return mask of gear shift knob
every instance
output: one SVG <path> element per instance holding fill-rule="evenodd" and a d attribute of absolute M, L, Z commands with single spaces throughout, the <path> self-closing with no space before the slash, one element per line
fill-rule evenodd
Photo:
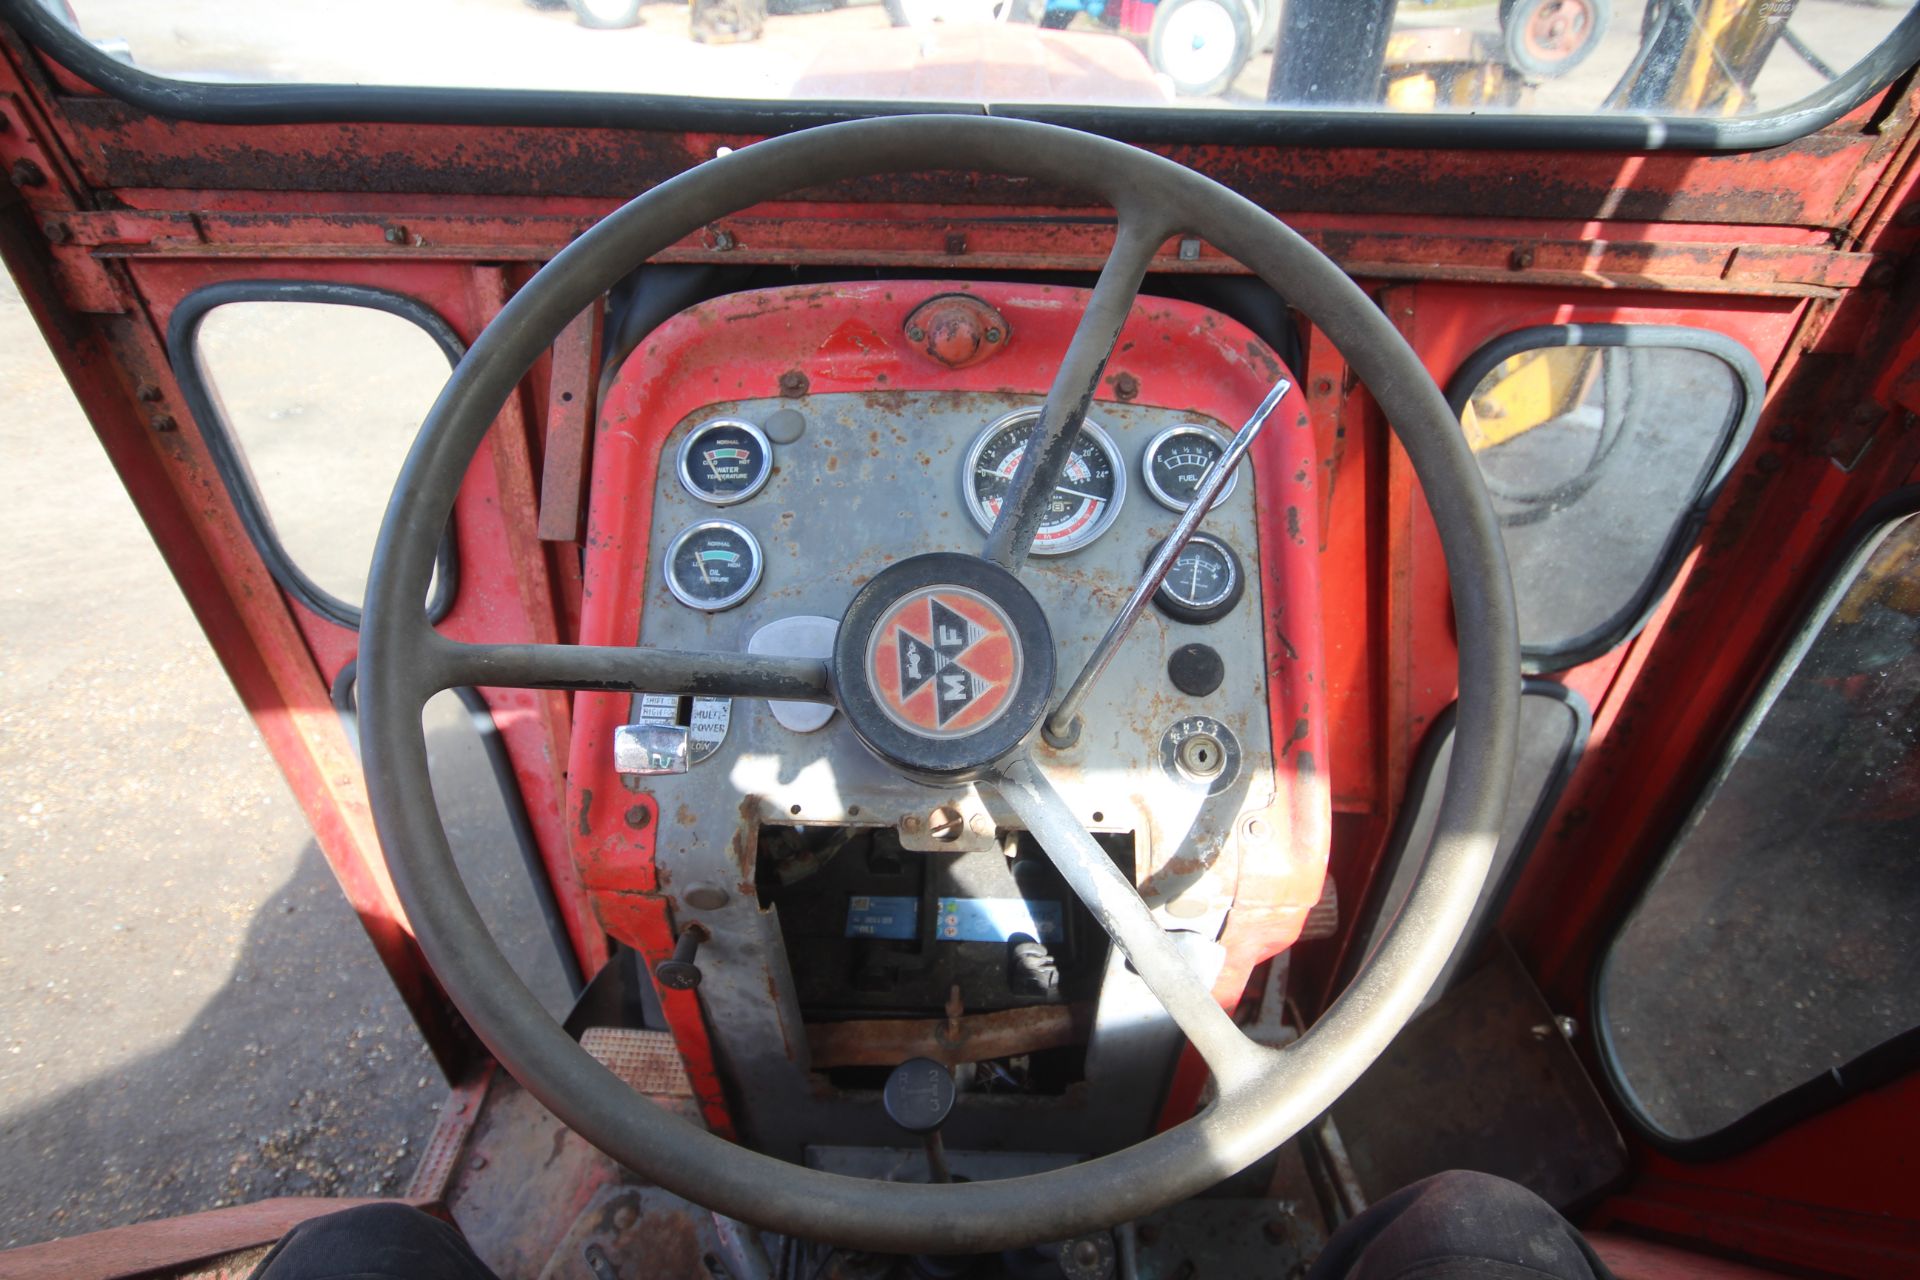
<path fill-rule="evenodd" d="M 949 1117 L 956 1100 L 956 1089 L 950 1069 L 930 1058 L 918 1057 L 902 1063 L 890 1073 L 883 1090 L 883 1104 L 890 1119 L 905 1131 L 921 1136 L 925 1143 L 931 1181 L 941 1183 L 951 1182 L 939 1130 Z"/>

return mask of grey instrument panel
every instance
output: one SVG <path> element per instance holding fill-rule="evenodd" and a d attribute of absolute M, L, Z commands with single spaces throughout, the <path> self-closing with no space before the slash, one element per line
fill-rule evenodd
<path fill-rule="evenodd" d="M 725 510 L 763 546 L 764 572 L 755 592 L 731 610 L 709 614 L 683 606 L 666 587 L 661 558 L 677 532 L 716 513 L 682 489 L 670 464 L 661 468 L 648 538 L 647 595 L 636 641 L 663 648 L 744 651 L 757 629 L 785 616 L 808 614 L 837 619 L 861 584 L 892 561 L 935 550 L 977 552 L 984 541 L 966 508 L 961 471 L 968 447 L 987 423 L 1037 400 L 997 394 L 892 392 L 714 403 L 676 425 L 661 451 L 671 461 L 689 430 L 720 415 L 762 425 L 783 409 L 804 417 L 804 433 L 775 447 L 773 475 L 762 492 Z M 1202 527 L 1238 548 L 1249 572 L 1246 598 L 1226 618 L 1209 625 L 1186 625 L 1148 609 L 1087 704 L 1080 742 L 1062 752 L 1041 747 L 1037 758 L 1089 830 L 1132 831 L 1146 894 L 1169 926 L 1215 937 L 1233 897 L 1235 835 L 1243 819 L 1275 802 L 1253 490 L 1251 479 L 1231 492 Z M 661 818 L 654 857 L 669 895 L 695 883 L 750 887 L 755 826 L 762 823 L 897 826 L 904 846 L 934 851 L 983 847 L 1018 822 L 989 787 L 934 788 L 900 778 L 869 754 L 836 713 L 823 729 L 801 734 L 780 725 L 764 701 L 737 699 L 718 745 L 710 741 L 715 707 L 701 709 L 710 735 L 689 773 L 626 780 L 656 797 Z M 1109 432 L 1133 483 L 1113 526 L 1095 542 L 1069 555 L 1030 559 L 1021 574 L 1053 625 L 1063 683 L 1080 667 L 1133 585 L 1151 548 L 1172 529 L 1176 514 L 1150 499 L 1140 481 L 1141 455 L 1154 436 L 1180 421 L 1203 421 L 1230 436 L 1230 426 L 1161 409 L 1099 403 L 1090 415 Z M 1220 722 L 1237 742 L 1238 777 L 1208 786 L 1168 773 L 1165 743 L 1198 715 Z M 1198 698 L 1179 693 L 1166 675 L 1169 654 L 1194 640 L 1213 646 L 1225 661 L 1226 679 L 1213 693 Z M 928 816 L 945 805 L 959 813 L 960 825 L 934 834 Z"/>

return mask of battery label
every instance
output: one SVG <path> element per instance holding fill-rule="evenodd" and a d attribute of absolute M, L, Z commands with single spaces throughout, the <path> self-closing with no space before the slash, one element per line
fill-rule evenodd
<path fill-rule="evenodd" d="M 1020 933 L 1042 942 L 1059 941 L 1063 930 L 1063 912 L 1060 902 L 1045 900 L 1036 901 L 1017 898 L 940 898 L 938 902 L 937 936 L 943 940 L 978 942 L 1003 942 Z"/>
<path fill-rule="evenodd" d="M 845 936 L 910 941 L 918 936 L 918 898 L 909 896 L 877 896 L 853 895 L 849 901 Z"/>

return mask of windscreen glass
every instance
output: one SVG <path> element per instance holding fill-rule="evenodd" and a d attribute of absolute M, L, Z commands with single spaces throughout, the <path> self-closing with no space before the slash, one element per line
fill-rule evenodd
<path fill-rule="evenodd" d="M 107 51 L 158 75 L 217 82 L 419 85 L 613 92 L 723 99 L 1364 109 L 1403 113 L 1626 113 L 1674 116 L 1746 116 L 1772 113 L 1818 93 L 1894 34 L 1909 5 L 1878 0 L 1298 0 L 940 0 L 415 0 L 285 0 L 253 5 L 211 0 L 70 0 L 41 0 Z"/>
<path fill-rule="evenodd" d="M 1758 1106 L 1920 1024 L 1920 581 L 1920 515 L 1885 527 L 1851 566 L 1759 696 L 1716 779 L 1606 956 L 1598 1006 L 1615 1078 L 1652 1128 L 1683 1140 L 1726 1129 Z"/>

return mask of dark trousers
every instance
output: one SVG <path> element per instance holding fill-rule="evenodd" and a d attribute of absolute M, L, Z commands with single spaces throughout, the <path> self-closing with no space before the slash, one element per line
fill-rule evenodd
<path fill-rule="evenodd" d="M 1566 1219 L 1532 1193 L 1504 1179 L 1476 1173 L 1450 1172 L 1426 1179 L 1370 1207 L 1336 1232 L 1309 1275 L 1309 1280 L 1612 1280 L 1609 1272 Z M 497 1280 L 451 1226 L 407 1206 L 382 1204 L 355 1208 L 311 1220 L 288 1233 L 255 1271 L 253 1280 Z"/>

